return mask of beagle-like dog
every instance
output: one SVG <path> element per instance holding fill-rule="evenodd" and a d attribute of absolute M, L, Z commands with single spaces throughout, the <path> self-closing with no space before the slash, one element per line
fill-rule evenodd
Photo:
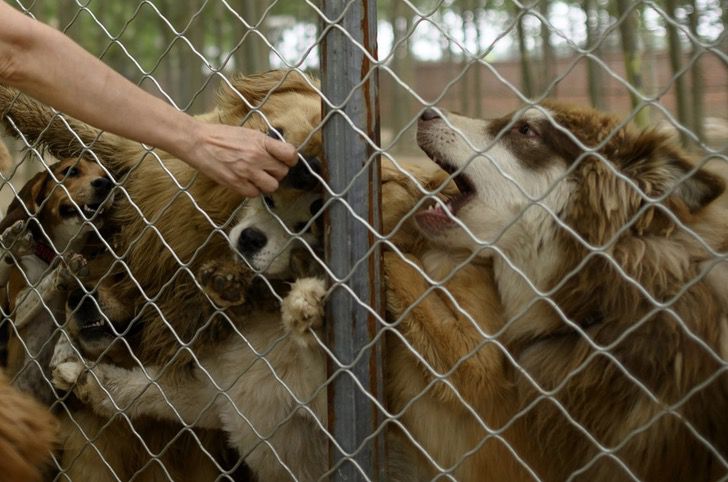
<path fill-rule="evenodd" d="M 55 398 L 46 372 L 59 325 L 65 320 L 64 308 L 68 289 L 75 285 L 74 277 L 83 276 L 87 270 L 85 259 L 76 253 L 82 251 L 94 229 L 101 227 L 103 210 L 112 202 L 110 194 L 114 184 L 97 163 L 82 158 L 62 160 L 53 164 L 46 170 L 35 175 L 20 191 L 9 207 L 6 215 L 0 224 L 3 257 L 0 261 L 0 282 L 4 282 L 3 309 L 13 319 L 8 336 L 7 353 L 7 372 L 17 387 L 50 404 Z"/>

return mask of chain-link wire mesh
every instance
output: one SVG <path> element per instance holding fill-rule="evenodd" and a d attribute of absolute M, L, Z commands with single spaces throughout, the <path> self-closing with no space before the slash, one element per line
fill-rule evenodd
<path fill-rule="evenodd" d="M 207 121 L 250 127 L 297 144 L 300 160 L 276 193 L 245 201 L 170 155 L 99 131 L 1 86 L 0 108 L 7 133 L 25 152 L 2 179 L 7 208 L 2 237 L 5 277 L 3 318 L 5 371 L 15 386 L 46 403 L 59 421 L 58 447 L 45 476 L 51 480 L 728 480 L 728 389 L 724 185 L 727 114 L 725 2 L 394 0 L 388 2 L 283 0 L 173 2 L 158 0 L 105 4 L 77 0 L 52 3 L 17 1 L 18 9 L 55 25 L 141 86 Z M 619 118 L 553 101 L 549 97 L 618 112 Z"/>

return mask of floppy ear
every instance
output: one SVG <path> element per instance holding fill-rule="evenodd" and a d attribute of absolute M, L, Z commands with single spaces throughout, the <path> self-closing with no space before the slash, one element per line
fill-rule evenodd
<path fill-rule="evenodd" d="M 41 196 L 44 190 L 44 187 L 49 177 L 47 171 L 43 171 L 38 173 L 25 184 L 18 194 L 9 205 L 7 214 L 0 222 L 0 234 L 19 220 L 28 220 L 29 214 L 36 214 L 43 200 Z"/>

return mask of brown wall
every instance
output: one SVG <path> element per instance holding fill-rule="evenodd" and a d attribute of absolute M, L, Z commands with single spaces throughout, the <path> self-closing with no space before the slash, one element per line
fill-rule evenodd
<path fill-rule="evenodd" d="M 436 102 L 439 106 L 472 115 L 475 111 L 475 102 L 480 102 L 485 116 L 490 117 L 506 113 L 521 105 L 519 98 L 509 86 L 499 79 L 498 75 L 509 81 L 517 88 L 520 84 L 520 64 L 517 60 L 494 63 L 487 66 L 472 66 L 465 76 L 452 85 L 438 101 L 448 83 L 453 81 L 463 70 L 462 64 L 427 63 L 417 64 L 415 72 L 414 91 L 428 102 Z M 705 80 L 705 116 L 728 118 L 728 66 L 714 54 L 707 53 L 700 58 Z M 557 84 L 555 97 L 579 104 L 591 104 L 588 94 L 586 58 L 559 58 L 555 70 L 558 76 L 564 76 Z M 674 94 L 670 87 L 672 76 L 667 53 L 657 53 L 643 59 L 643 77 L 647 92 L 656 95 L 666 89 L 656 101 L 674 112 Z M 599 69 L 604 83 L 603 91 L 607 109 L 624 115 L 630 111 L 628 89 L 604 69 Z M 404 99 L 411 95 L 402 86 L 396 85 L 389 73 L 382 73 L 381 78 L 382 122 L 387 127 L 388 112 L 394 99 Z M 605 61 L 614 73 L 624 79 L 624 67 L 621 55 L 606 55 Z M 481 70 L 481 94 L 479 100 L 472 85 L 476 67 Z M 423 105 L 411 101 L 409 112 L 414 116 Z M 540 82 L 539 65 L 534 63 L 533 74 L 537 87 Z M 461 93 L 465 84 L 470 92 L 464 107 Z M 684 76 L 689 85 L 689 72 Z M 538 88 L 540 94 L 544 89 Z"/>

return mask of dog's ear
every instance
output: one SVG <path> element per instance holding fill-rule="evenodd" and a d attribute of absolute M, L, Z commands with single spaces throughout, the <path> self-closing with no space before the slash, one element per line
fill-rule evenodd
<path fill-rule="evenodd" d="M 30 214 L 36 214 L 44 200 L 42 196 L 49 178 L 48 172 L 44 170 L 38 173 L 27 182 L 9 205 L 7 214 L 0 222 L 0 234 L 19 220 L 27 220 Z"/>
<path fill-rule="evenodd" d="M 288 92 L 310 92 L 310 84 L 316 81 L 307 78 L 295 70 L 272 70 L 267 72 L 253 75 L 238 75 L 231 77 L 229 86 L 226 82 L 222 83 L 218 95 L 217 103 L 221 117 L 239 118 L 250 112 L 250 106 L 258 108 L 270 94 Z"/>
<path fill-rule="evenodd" d="M 673 191 L 671 197 L 676 197 L 683 202 L 691 213 L 698 211 L 709 204 L 721 195 L 725 189 L 725 182 L 719 177 L 711 173 L 704 169 L 697 169 L 684 158 L 677 157 L 668 160 L 668 170 L 672 178 L 667 187 Z"/>
<path fill-rule="evenodd" d="M 725 183 L 720 177 L 693 165 L 683 151 L 663 135 L 648 131 L 637 137 L 630 150 L 624 150 L 628 153 L 624 167 L 624 172 L 635 180 L 642 190 L 649 196 L 657 197 L 667 193 L 669 200 L 682 204 L 692 213 L 697 212 L 720 196 L 725 189 Z"/>

